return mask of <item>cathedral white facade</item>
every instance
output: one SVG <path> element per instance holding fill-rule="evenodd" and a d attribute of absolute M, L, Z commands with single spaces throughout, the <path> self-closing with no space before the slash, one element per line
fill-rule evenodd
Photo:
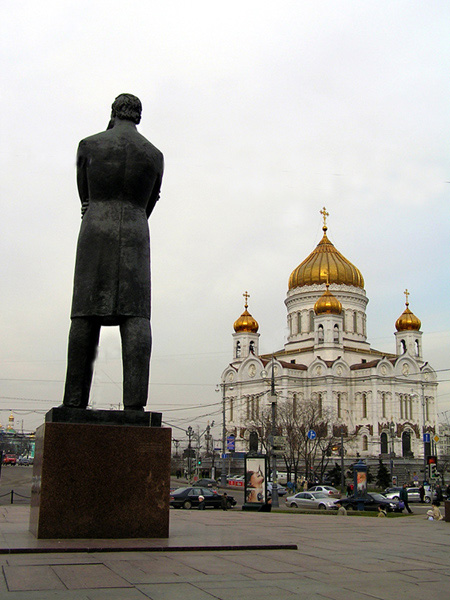
<path fill-rule="evenodd" d="M 248 451 L 249 430 L 258 426 L 264 408 L 269 402 L 268 383 L 273 371 L 278 401 L 292 403 L 293 407 L 312 400 L 328 415 L 330 437 L 345 431 L 347 453 L 364 457 L 386 455 L 393 449 L 396 456 L 420 458 L 424 453 L 423 433 L 433 436 L 437 430 L 436 396 L 437 392 L 436 373 L 423 358 L 421 322 L 410 310 L 406 291 L 406 308 L 395 323 L 396 354 L 372 349 L 366 335 L 366 308 L 368 301 L 361 272 L 339 252 L 327 237 L 326 212 L 324 208 L 323 237 L 315 249 L 290 275 L 288 292 L 285 300 L 289 333 L 284 348 L 269 355 L 259 355 L 259 325 L 247 310 L 249 295 L 245 294 L 245 311 L 234 323 L 233 346 L 233 359 L 222 375 L 223 400 L 225 404 L 227 433 L 236 435 L 236 451 Z"/>

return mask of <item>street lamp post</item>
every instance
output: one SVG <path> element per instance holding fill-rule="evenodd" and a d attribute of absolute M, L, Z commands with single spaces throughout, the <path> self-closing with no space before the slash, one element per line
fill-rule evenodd
<path fill-rule="evenodd" d="M 394 441 L 395 429 L 395 425 L 393 421 L 391 421 L 389 425 L 390 439 L 390 469 L 391 481 L 391 485 L 393 485 L 393 472 L 394 464 L 393 466 L 394 450 Z"/>
<path fill-rule="evenodd" d="M 221 471 L 221 486 L 225 487 L 227 485 L 226 464 L 226 407 L 225 400 L 226 402 L 225 393 L 225 383 L 221 383 L 219 389 L 219 386 L 216 387 L 216 392 L 219 392 L 222 388 L 222 448 Z M 228 389 L 232 389 L 231 385 Z"/>

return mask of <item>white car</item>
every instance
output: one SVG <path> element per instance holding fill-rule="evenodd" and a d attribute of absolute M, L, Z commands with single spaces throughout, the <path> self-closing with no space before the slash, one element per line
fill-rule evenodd
<path fill-rule="evenodd" d="M 286 488 L 285 488 L 279 484 L 277 484 L 278 497 L 279 496 L 284 496 L 287 492 Z M 272 492 L 272 482 L 267 482 L 267 491 L 269 496 L 271 496 Z"/>
<path fill-rule="evenodd" d="M 330 497 L 339 498 L 341 497 L 341 494 L 339 490 L 334 487 L 327 485 L 316 485 L 307 490 L 310 492 L 322 492 L 329 495 Z"/>
<path fill-rule="evenodd" d="M 336 499 L 323 492 L 312 492 L 308 491 L 298 493 L 294 496 L 290 496 L 285 499 L 286 505 L 295 508 L 330 510 L 338 508 L 335 505 Z"/>

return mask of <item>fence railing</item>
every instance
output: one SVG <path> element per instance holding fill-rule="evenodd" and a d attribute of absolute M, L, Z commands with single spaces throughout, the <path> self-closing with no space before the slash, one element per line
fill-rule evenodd
<path fill-rule="evenodd" d="M 20 499 L 30 501 L 31 497 L 30 496 L 26 496 L 14 491 L 15 490 L 9 490 L 11 491 L 0 495 L 0 499 L 4 498 L 9 496 L 10 500 L 10 504 L 14 504 L 15 498 L 20 501 Z"/>

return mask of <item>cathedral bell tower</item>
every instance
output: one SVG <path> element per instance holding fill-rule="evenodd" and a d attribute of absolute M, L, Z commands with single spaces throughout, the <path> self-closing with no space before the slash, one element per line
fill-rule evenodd
<path fill-rule="evenodd" d="M 335 360 L 343 351 L 343 327 L 342 304 L 329 290 L 329 285 L 327 282 L 326 290 L 323 294 L 316 302 L 314 306 L 314 348 L 315 354 L 320 356 L 323 360 Z"/>
<path fill-rule="evenodd" d="M 405 303 L 406 307 L 404 311 L 398 319 L 395 324 L 397 331 L 395 334 L 396 340 L 396 354 L 401 355 L 406 353 L 421 360 L 422 360 L 422 332 L 420 331 L 421 321 L 413 314 L 409 308 L 409 293 L 407 289 L 405 291 L 406 302 Z"/>
<path fill-rule="evenodd" d="M 251 354 L 258 355 L 259 351 L 259 340 L 260 334 L 258 332 L 259 326 L 257 322 L 248 311 L 248 299 L 250 296 L 246 291 L 243 295 L 245 299 L 244 311 L 240 317 L 234 322 L 233 347 L 233 360 L 242 360 L 246 358 Z"/>

